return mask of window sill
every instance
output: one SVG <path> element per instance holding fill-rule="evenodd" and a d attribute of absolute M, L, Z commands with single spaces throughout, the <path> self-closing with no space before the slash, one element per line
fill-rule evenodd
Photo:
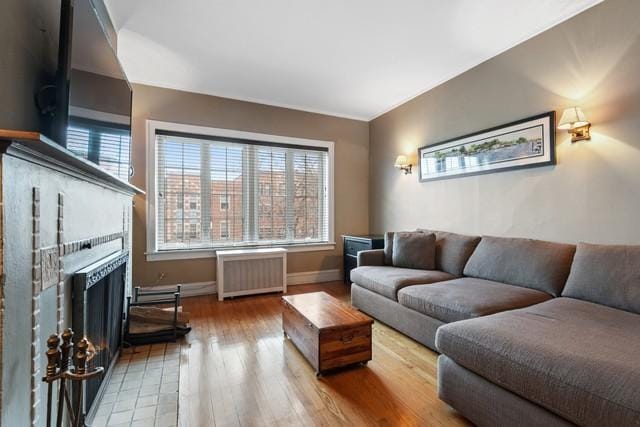
<path fill-rule="evenodd" d="M 212 258 L 216 257 L 216 249 L 187 249 L 185 250 L 173 250 L 150 252 L 145 253 L 146 261 L 152 262 L 157 261 L 182 260 L 191 259 Z M 305 244 L 287 245 L 275 245 L 271 247 L 277 247 L 286 249 L 288 253 L 305 252 L 326 251 L 335 249 L 335 242 L 330 242 L 326 243 Z M 219 248 L 219 250 L 241 249 L 258 248 L 255 246 L 248 246 L 246 247 L 231 247 Z M 259 246 L 263 248 L 272 246 Z"/>

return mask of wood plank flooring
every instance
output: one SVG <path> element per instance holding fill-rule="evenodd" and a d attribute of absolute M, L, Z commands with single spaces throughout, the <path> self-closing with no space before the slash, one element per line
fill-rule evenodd
<path fill-rule="evenodd" d="M 238 298 L 220 303 L 214 296 L 183 299 L 184 310 L 190 312 L 193 331 L 181 342 L 179 416 L 181 426 L 393 426 L 465 426 L 469 423 L 439 400 L 436 391 L 436 353 L 378 322 L 373 325 L 373 359 L 367 366 L 348 369 L 316 379 L 311 367 L 289 340 L 283 339 L 280 294 Z M 345 301 L 349 301 L 349 287 L 341 283 L 290 286 L 290 294 L 323 290 Z"/>

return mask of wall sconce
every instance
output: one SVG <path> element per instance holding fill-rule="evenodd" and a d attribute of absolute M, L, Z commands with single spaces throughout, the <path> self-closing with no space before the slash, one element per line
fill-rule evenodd
<path fill-rule="evenodd" d="M 405 175 L 411 174 L 412 172 L 412 164 L 410 164 L 406 156 L 404 155 L 399 155 L 396 159 L 394 166 L 395 167 L 403 171 Z"/>
<path fill-rule="evenodd" d="M 573 144 L 578 141 L 591 139 L 590 132 L 590 124 L 580 107 L 575 106 L 565 109 L 558 124 L 558 129 L 567 130 L 572 136 L 571 140 Z"/>

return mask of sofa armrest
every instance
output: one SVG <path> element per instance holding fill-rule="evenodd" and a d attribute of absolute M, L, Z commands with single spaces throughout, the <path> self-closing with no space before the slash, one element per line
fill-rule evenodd
<path fill-rule="evenodd" d="M 373 250 L 369 250 L 359 251 L 357 254 L 357 266 L 385 266 L 384 249 L 375 249 Z"/>

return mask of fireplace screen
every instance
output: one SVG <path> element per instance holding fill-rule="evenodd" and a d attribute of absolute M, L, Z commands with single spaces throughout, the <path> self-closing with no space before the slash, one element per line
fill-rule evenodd
<path fill-rule="evenodd" d="M 74 277 L 73 308 L 73 327 L 76 339 L 87 338 L 94 347 L 96 354 L 91 363 L 95 366 L 103 366 L 106 374 L 89 380 L 85 384 L 83 410 L 84 414 L 90 414 L 93 403 L 99 395 L 101 386 L 117 356 L 122 340 L 124 303 L 126 276 L 126 263 L 128 259 L 128 252 L 119 252 L 103 259 L 76 273 Z"/>

